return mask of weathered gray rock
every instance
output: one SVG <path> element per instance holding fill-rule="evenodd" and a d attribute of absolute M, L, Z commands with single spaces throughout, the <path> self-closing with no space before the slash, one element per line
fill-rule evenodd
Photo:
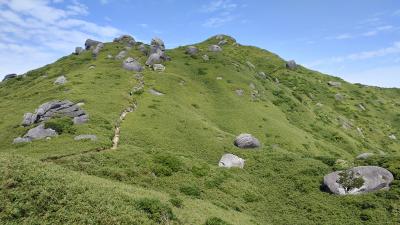
<path fill-rule="evenodd" d="M 197 54 L 198 52 L 198 48 L 194 46 L 188 46 L 186 50 L 186 54 L 193 56 Z"/>
<path fill-rule="evenodd" d="M 246 61 L 246 65 L 251 69 L 255 69 L 256 68 L 250 61 Z"/>
<path fill-rule="evenodd" d="M 164 72 L 165 70 L 165 66 L 161 64 L 154 64 L 153 66 L 153 70 L 159 72 Z"/>
<path fill-rule="evenodd" d="M 238 96 L 243 96 L 244 92 L 244 90 L 240 89 L 236 89 L 235 92 Z"/>
<path fill-rule="evenodd" d="M 359 135 L 363 138 L 365 138 L 362 128 L 358 127 L 356 129 Z"/>
<path fill-rule="evenodd" d="M 353 123 L 349 120 L 346 118 L 342 116 L 341 116 L 337 118 L 338 122 L 341 126 L 344 129 L 348 130 L 353 128 Z"/>
<path fill-rule="evenodd" d="M 58 135 L 56 131 L 50 128 L 45 128 L 44 124 L 41 124 L 36 127 L 29 130 L 23 137 L 23 138 L 27 138 L 32 140 L 36 140 L 41 139 L 48 137 L 53 137 Z"/>
<path fill-rule="evenodd" d="M 220 40 L 224 39 L 224 35 L 222 34 L 218 34 L 220 35 L 217 35 L 216 34 L 215 39 Z"/>
<path fill-rule="evenodd" d="M 390 139 L 395 140 L 398 138 L 393 134 L 392 134 L 388 136 Z"/>
<path fill-rule="evenodd" d="M 151 46 L 155 46 L 159 48 L 164 51 L 165 50 L 165 46 L 164 41 L 157 37 L 154 37 L 151 41 Z"/>
<path fill-rule="evenodd" d="M 219 167 L 231 168 L 234 167 L 243 168 L 244 166 L 245 160 L 235 155 L 231 154 L 224 154 L 221 158 L 218 165 L 219 165 Z"/>
<path fill-rule="evenodd" d="M 254 137 L 250 134 L 243 133 L 236 137 L 235 142 L 234 140 L 234 145 L 240 148 L 256 148 L 260 147 L 260 143 L 258 139 Z"/>
<path fill-rule="evenodd" d="M 366 111 L 366 110 L 365 106 L 361 103 L 359 105 L 358 103 L 358 108 L 359 106 L 360 110 L 365 111 Z"/>
<path fill-rule="evenodd" d="M 225 39 L 220 41 L 219 41 L 217 45 L 221 46 L 226 44 L 229 42 Z"/>
<path fill-rule="evenodd" d="M 138 46 L 138 50 L 144 54 L 144 55 L 148 55 L 149 53 L 149 51 L 145 44 L 141 44 Z"/>
<path fill-rule="evenodd" d="M 126 57 L 127 53 L 127 52 L 123 50 L 124 51 L 120 51 L 117 55 L 116 57 L 115 55 L 115 59 L 120 60 L 124 59 Z"/>
<path fill-rule="evenodd" d="M 77 116 L 73 118 L 73 124 L 77 125 L 85 123 L 89 121 L 89 116 L 86 114 L 78 116 Z"/>
<path fill-rule="evenodd" d="M 160 96 L 164 95 L 164 93 L 162 93 L 156 90 L 152 89 L 151 90 L 150 88 L 149 93 L 153 95 Z"/>
<path fill-rule="evenodd" d="M 10 74 L 6 75 L 3 79 L 3 81 L 4 81 L 18 77 L 17 76 L 17 74 Z"/>
<path fill-rule="evenodd" d="M 291 69 L 293 69 L 297 68 L 297 65 L 295 61 L 294 60 L 290 60 L 286 62 L 286 68 Z"/>
<path fill-rule="evenodd" d="M 93 57 L 97 57 L 101 50 L 103 49 L 104 45 L 103 43 L 98 43 L 94 49 L 93 49 L 92 53 Z"/>
<path fill-rule="evenodd" d="M 135 39 L 132 36 L 128 35 L 123 35 L 119 37 L 114 39 L 113 42 L 121 43 L 129 47 L 131 47 L 135 45 L 136 43 Z"/>
<path fill-rule="evenodd" d="M 85 111 L 80 108 L 80 106 L 76 105 L 70 101 L 66 100 L 62 101 L 58 100 L 54 100 L 54 101 L 47 102 L 41 105 L 36 109 L 35 113 L 25 113 L 24 116 L 22 123 L 23 126 L 28 126 L 32 124 L 47 120 L 55 116 L 66 116 L 71 118 L 78 117 L 85 115 L 87 115 Z"/>
<path fill-rule="evenodd" d="M 96 46 L 101 42 L 90 39 L 87 39 L 85 42 L 85 49 L 88 50 L 89 50 L 96 47 Z"/>
<path fill-rule="evenodd" d="M 209 59 L 208 55 L 203 55 L 202 58 L 204 61 L 209 61 Z"/>
<path fill-rule="evenodd" d="M 336 93 L 338 94 L 334 94 L 336 95 L 334 96 L 336 101 L 343 101 L 345 97 L 341 94 L 340 93 Z"/>
<path fill-rule="evenodd" d="M 366 159 L 374 155 L 374 153 L 363 153 L 359 155 L 355 158 L 358 159 Z"/>
<path fill-rule="evenodd" d="M 163 62 L 164 60 L 162 58 L 161 54 L 157 53 L 154 53 L 150 55 L 145 64 L 149 66 L 151 66 L 155 64 L 159 64 Z"/>
<path fill-rule="evenodd" d="M 13 140 L 13 144 L 24 143 L 25 143 L 33 141 L 29 138 L 18 137 Z"/>
<path fill-rule="evenodd" d="M 222 50 L 222 48 L 220 46 L 216 45 L 210 45 L 208 49 L 210 52 L 221 52 Z"/>
<path fill-rule="evenodd" d="M 359 194 L 366 193 L 379 190 L 388 190 L 390 183 L 394 180 L 392 173 L 385 169 L 380 167 L 374 166 L 359 166 L 343 171 L 339 171 L 333 172 L 325 176 L 323 183 L 327 190 L 334 194 L 344 195 L 353 194 Z"/>
<path fill-rule="evenodd" d="M 97 140 L 97 136 L 95 135 L 87 134 L 83 134 L 85 135 L 79 135 L 75 137 L 74 138 L 75 141 L 86 140 L 96 141 Z"/>
<path fill-rule="evenodd" d="M 54 83 L 54 84 L 59 85 L 64 85 L 67 81 L 66 77 L 63 75 L 58 77 L 57 77 Z"/>
<path fill-rule="evenodd" d="M 341 87 L 341 82 L 331 81 L 329 81 L 328 84 L 329 86 L 334 87 Z"/>
<path fill-rule="evenodd" d="M 80 55 L 83 51 L 84 53 L 84 49 L 81 47 L 76 47 L 75 50 L 75 55 Z"/>
<path fill-rule="evenodd" d="M 143 68 L 140 63 L 136 60 L 130 57 L 125 60 L 124 60 L 123 64 L 123 68 L 127 70 L 132 71 L 140 72 L 144 69 Z"/>
<path fill-rule="evenodd" d="M 91 65 L 91 67 L 90 65 L 88 69 L 90 69 L 91 70 L 96 68 L 96 66 L 95 65 Z"/>
<path fill-rule="evenodd" d="M 257 73 L 258 77 L 263 78 L 261 79 L 266 79 L 267 77 L 265 73 L 261 71 Z"/>

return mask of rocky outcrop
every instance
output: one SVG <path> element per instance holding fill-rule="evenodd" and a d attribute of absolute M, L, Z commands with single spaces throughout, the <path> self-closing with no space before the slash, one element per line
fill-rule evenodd
<path fill-rule="evenodd" d="M 190 55 L 191 56 L 197 55 L 198 52 L 198 48 L 194 46 L 188 46 L 186 49 L 186 54 Z"/>
<path fill-rule="evenodd" d="M 3 79 L 3 81 L 4 81 L 18 77 L 17 76 L 17 74 L 10 74 L 6 75 Z"/>
<path fill-rule="evenodd" d="M 154 53 L 150 55 L 145 64 L 149 66 L 151 66 L 155 64 L 159 64 L 163 62 L 165 60 L 162 58 L 162 54 L 164 53 Z"/>
<path fill-rule="evenodd" d="M 150 55 L 145 64 L 149 66 L 151 66 L 155 64 L 159 64 L 169 59 L 166 55 L 165 52 L 165 47 L 164 43 L 161 39 L 156 37 L 152 39 L 150 47 Z"/>
<path fill-rule="evenodd" d="M 220 46 L 216 45 L 210 45 L 208 49 L 208 51 L 213 52 L 221 52 L 222 50 L 222 48 Z"/>
<path fill-rule="evenodd" d="M 119 37 L 114 39 L 113 42 L 115 42 L 123 44 L 128 47 L 131 47 L 135 45 L 136 43 L 135 39 L 132 36 L 128 35 L 123 35 Z"/>
<path fill-rule="evenodd" d="M 254 137 L 250 134 L 243 133 L 236 137 L 235 142 L 234 140 L 234 145 L 240 148 L 256 148 L 260 147 L 260 143 L 258 139 Z"/>
<path fill-rule="evenodd" d="M 85 114 L 84 115 L 78 116 L 73 118 L 73 124 L 77 125 L 82 124 L 83 124 L 89 121 L 89 116 Z"/>
<path fill-rule="evenodd" d="M 66 77 L 63 75 L 58 77 L 57 77 L 54 83 L 54 84 L 59 85 L 64 85 L 67 81 Z"/>
<path fill-rule="evenodd" d="M 143 68 L 140 63 L 136 60 L 130 57 L 126 59 L 125 59 L 122 66 L 125 69 L 131 71 L 141 72 L 143 69 Z"/>
<path fill-rule="evenodd" d="M 219 41 L 217 45 L 221 46 L 226 44 L 229 42 L 225 39 L 220 41 Z"/>
<path fill-rule="evenodd" d="M 85 42 L 85 49 L 88 50 L 95 48 L 100 42 L 101 44 L 101 42 L 90 39 L 87 39 Z"/>
<path fill-rule="evenodd" d="M 74 139 L 75 141 L 86 140 L 96 141 L 97 140 L 97 136 L 95 135 L 87 134 L 83 134 L 85 135 L 79 135 L 74 137 Z"/>
<path fill-rule="evenodd" d="M 297 65 L 295 61 L 294 60 L 290 60 L 286 62 L 286 68 L 289 69 L 296 69 L 297 67 Z"/>
<path fill-rule="evenodd" d="M 84 110 L 83 110 L 77 105 L 67 100 L 62 101 L 58 100 L 54 100 L 43 104 L 38 107 L 34 113 L 25 113 L 22 123 L 23 126 L 29 126 L 33 124 L 48 120 L 56 116 L 64 116 L 69 117 L 75 119 L 84 116 L 89 117 Z"/>
<path fill-rule="evenodd" d="M 366 193 L 379 190 L 388 190 L 390 183 L 394 180 L 392 173 L 385 169 L 380 167 L 374 166 L 359 166 L 343 171 L 339 171 L 333 172 L 325 176 L 323 183 L 325 188 L 330 192 L 334 194 L 342 195 L 355 194 L 359 194 Z"/>
<path fill-rule="evenodd" d="M 231 154 L 224 154 L 221 158 L 218 165 L 219 165 L 219 167 L 231 168 L 234 167 L 243 168 L 244 166 L 245 160 L 235 155 Z"/>

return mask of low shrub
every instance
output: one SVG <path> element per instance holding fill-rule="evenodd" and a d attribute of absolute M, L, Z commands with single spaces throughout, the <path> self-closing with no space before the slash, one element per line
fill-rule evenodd
<path fill-rule="evenodd" d="M 191 196 L 198 198 L 200 198 L 201 194 L 201 189 L 194 185 L 184 185 L 186 186 L 182 186 L 180 189 L 181 192 L 186 195 Z"/>
<path fill-rule="evenodd" d="M 223 220 L 217 217 L 213 217 L 208 219 L 207 220 L 205 223 L 205 225 L 230 225 L 230 224 Z"/>
<path fill-rule="evenodd" d="M 168 224 L 168 221 L 174 220 L 176 218 L 175 217 L 170 207 L 169 207 L 158 200 L 158 199 L 143 198 L 136 201 L 135 204 L 136 209 L 144 212 L 147 214 L 148 218 L 158 223 L 164 224 Z"/>
<path fill-rule="evenodd" d="M 45 122 L 45 129 L 50 128 L 54 130 L 59 134 L 65 133 L 74 134 L 75 134 L 76 130 L 77 129 L 73 127 L 73 122 L 71 118 L 67 117 L 58 117 L 60 118 L 55 118 Z"/>

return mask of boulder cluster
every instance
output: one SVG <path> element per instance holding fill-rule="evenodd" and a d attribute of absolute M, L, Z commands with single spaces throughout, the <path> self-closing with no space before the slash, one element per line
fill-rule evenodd
<path fill-rule="evenodd" d="M 58 100 L 47 102 L 39 106 L 33 114 L 29 112 L 24 114 L 22 124 L 24 126 L 30 126 L 35 124 L 39 124 L 37 126 L 29 130 L 23 137 L 19 137 L 14 139 L 14 143 L 29 142 L 33 140 L 56 136 L 57 132 L 49 128 L 46 129 L 43 122 L 56 117 L 70 117 L 74 124 L 79 124 L 86 123 L 89 119 L 88 115 L 85 111 L 80 108 L 79 104 L 75 104 L 70 101 L 66 100 L 62 101 Z"/>

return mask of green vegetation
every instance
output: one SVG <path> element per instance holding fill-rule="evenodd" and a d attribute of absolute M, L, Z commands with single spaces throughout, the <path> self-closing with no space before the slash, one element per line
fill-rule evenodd
<path fill-rule="evenodd" d="M 346 192 L 350 191 L 353 189 L 362 187 L 362 186 L 364 183 L 364 181 L 362 177 L 357 177 L 352 170 L 347 170 L 339 173 L 340 178 L 339 179 L 339 183 L 342 185 Z"/>
<path fill-rule="evenodd" d="M 400 137 L 400 90 L 379 88 L 348 83 L 338 78 L 312 71 L 300 66 L 293 70 L 286 69 L 284 60 L 265 50 L 249 46 L 235 46 L 229 37 L 221 53 L 207 52 L 208 45 L 219 42 L 213 37 L 196 45 L 200 52 L 196 58 L 185 54 L 185 46 L 166 51 L 172 60 L 164 63 L 166 70 L 160 74 L 147 68 L 143 71 L 144 87 L 140 93 L 130 95 L 133 87 L 140 85 L 134 73 L 121 68 L 121 61 L 107 58 L 107 54 L 116 55 L 125 47 L 118 43 L 107 43 L 95 60 L 88 51 L 80 55 L 70 55 L 44 67 L 29 72 L 23 77 L 0 83 L 0 224 L 237 224 L 398 224 L 400 220 L 400 141 L 388 138 L 392 134 Z M 320 188 L 324 175 L 338 169 L 345 170 L 357 165 L 377 165 L 388 169 L 395 177 L 390 190 L 352 196 L 338 196 L 323 192 Z M 45 102 L 56 99 L 85 103 L 82 107 L 90 116 L 89 122 L 81 125 L 72 125 L 70 118 L 58 118 L 47 121 L 45 125 L 62 133 L 50 140 L 38 140 L 31 143 L 12 144 L 13 139 L 24 135 L 30 127 L 19 126 L 25 112 L 31 112 Z M 262 147 L 256 150 L 241 150 L 233 145 L 234 137 L 241 133 L 250 133 L 259 139 Z M 220 169 L 217 162 L 224 153 L 232 153 L 246 160 L 244 168 Z M 122 111 L 136 102 L 138 107 L 121 122 L 119 149 L 111 150 L 114 128 Z M 143 66 L 147 57 L 133 47 L 127 55 L 138 59 Z M 74 135 L 95 134 L 98 141 L 73 141 Z M 54 80 L 63 73 L 69 81 L 64 85 L 53 85 Z M 354 160 L 357 155 L 365 152 L 374 152 L 375 156 L 362 160 Z M 342 82 L 341 88 L 336 88 L 326 85 L 329 80 Z M 162 96 L 151 95 L 150 88 L 162 92 Z M 335 100 L 336 93 L 345 96 L 342 100 Z M 235 94 L 238 89 L 244 90 L 242 97 Z M 349 188 L 359 186 L 358 182 L 348 184 Z M 209 61 L 202 60 L 204 53 L 210 57 Z M 255 69 L 248 67 L 247 60 L 254 65 Z M 265 80 L 258 72 L 266 73 Z M 365 111 L 358 105 L 363 104 Z"/>

